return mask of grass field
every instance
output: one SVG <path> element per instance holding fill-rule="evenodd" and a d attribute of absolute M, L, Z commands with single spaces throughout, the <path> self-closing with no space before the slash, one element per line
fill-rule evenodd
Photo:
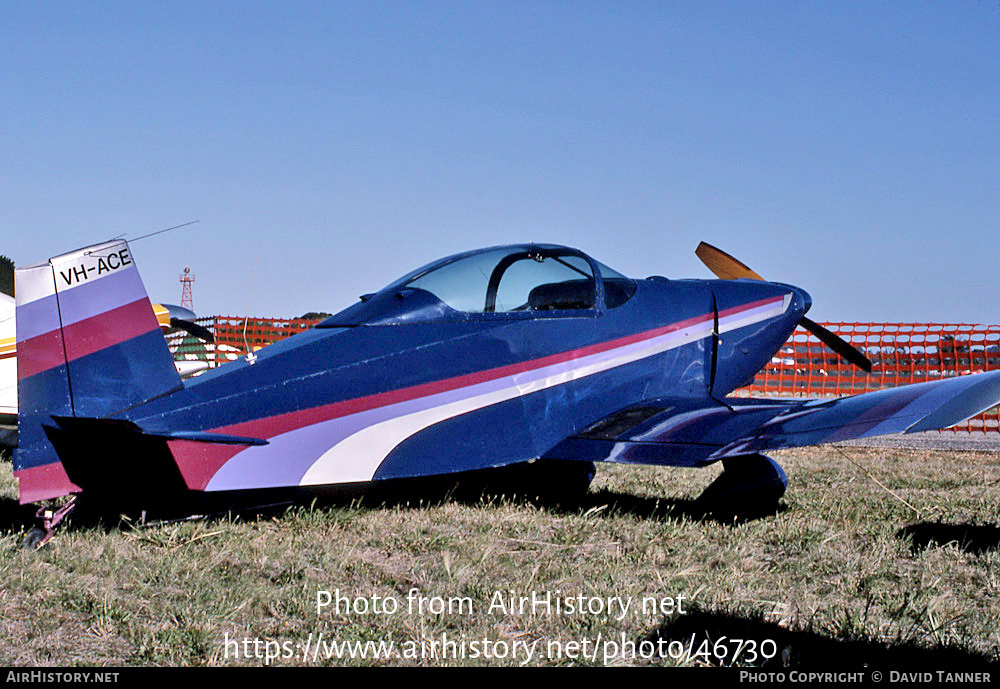
<path fill-rule="evenodd" d="M 21 551 L 22 527 L 9 460 L 0 464 L 0 498 L 3 508 L 0 567 L 5 585 L 0 596 L 0 662 L 9 665 L 475 664 L 588 665 L 607 664 L 857 666 L 868 662 L 905 668 L 966 666 L 996 662 L 1000 649 L 1000 455 L 825 447 L 775 453 L 791 481 L 779 512 L 751 520 L 718 519 L 699 511 L 693 500 L 719 471 L 602 466 L 586 500 L 556 508 L 506 498 L 301 506 L 266 515 L 236 515 L 141 529 L 128 520 L 74 521 L 38 552 Z M 498 591 L 584 604 L 583 611 L 490 608 Z M 325 658 L 359 649 L 373 654 L 381 643 L 389 658 Z M 317 595 L 329 591 L 331 603 L 318 612 Z M 332 599 L 337 589 L 344 598 L 338 611 Z"/>

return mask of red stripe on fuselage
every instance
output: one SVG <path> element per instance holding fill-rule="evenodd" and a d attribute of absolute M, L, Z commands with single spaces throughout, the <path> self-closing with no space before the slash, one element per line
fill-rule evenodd
<path fill-rule="evenodd" d="M 18 344 L 18 379 L 21 380 L 88 355 L 108 348 L 158 329 L 148 298 L 144 298 L 70 325 L 29 339 Z M 64 356 L 63 347 L 64 341 L 66 349 Z"/>
<path fill-rule="evenodd" d="M 270 437 L 322 421 L 477 384 L 560 363 L 636 343 L 713 320 L 712 313 L 683 320 L 666 326 L 569 351 L 494 368 L 343 401 L 212 429 L 216 432 L 259 437 Z"/>
<path fill-rule="evenodd" d="M 754 309 L 766 305 L 782 302 L 786 296 L 778 296 L 751 303 L 741 305 L 722 310 L 718 312 L 718 318 L 722 318 Z"/>
<path fill-rule="evenodd" d="M 226 445 L 184 440 L 168 440 L 167 445 L 188 488 L 192 490 L 204 490 L 208 483 L 218 470 L 230 459 L 245 448 L 241 446 Z"/>
<path fill-rule="evenodd" d="M 348 400 L 211 429 L 216 432 L 263 438 L 270 438 L 303 427 L 331 419 L 501 378 L 626 346 L 714 320 L 714 314 L 708 313 L 654 329 L 573 350 L 500 367 Z M 221 466 L 245 448 L 237 446 L 213 446 L 187 441 L 169 441 L 169 446 L 189 487 L 198 490 L 202 489 Z M 780 301 L 782 296 L 757 301 L 727 310 L 726 314 L 737 313 Z"/>

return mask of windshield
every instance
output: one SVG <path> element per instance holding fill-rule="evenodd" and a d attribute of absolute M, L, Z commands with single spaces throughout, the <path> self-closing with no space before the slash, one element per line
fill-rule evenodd
<path fill-rule="evenodd" d="M 491 313 L 495 312 L 590 309 L 594 307 L 595 284 L 593 271 L 587 259 L 571 249 L 526 246 L 498 248 L 464 256 L 411 278 L 401 286 L 421 289 L 429 292 L 453 309 L 469 313 Z"/>

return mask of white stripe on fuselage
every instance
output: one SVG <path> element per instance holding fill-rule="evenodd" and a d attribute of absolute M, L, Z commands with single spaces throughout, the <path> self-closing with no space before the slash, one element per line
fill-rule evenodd
<path fill-rule="evenodd" d="M 317 485 L 369 481 L 387 456 L 402 442 L 413 435 L 439 422 L 495 404 L 612 369 L 711 336 L 714 322 L 708 321 L 621 347 L 608 351 L 580 357 L 572 369 L 564 370 L 566 362 L 516 374 L 509 377 L 511 386 L 477 395 L 474 388 L 483 384 L 470 386 L 470 397 L 434 406 L 432 398 L 449 394 L 438 393 L 427 398 L 430 408 L 398 416 L 364 428 L 342 440 L 324 453 L 307 471 L 299 485 Z M 788 295 L 779 303 L 765 305 L 719 319 L 719 331 L 726 332 L 782 315 L 789 306 L 792 295 Z"/>

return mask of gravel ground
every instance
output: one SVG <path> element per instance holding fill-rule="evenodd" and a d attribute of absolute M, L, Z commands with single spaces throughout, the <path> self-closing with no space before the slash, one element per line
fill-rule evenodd
<path fill-rule="evenodd" d="M 924 433 L 904 434 L 895 434 L 841 442 L 835 444 L 844 446 L 881 447 L 930 450 L 985 452 L 1000 452 L 1000 433 L 995 432 L 983 433 L 929 431 Z"/>

